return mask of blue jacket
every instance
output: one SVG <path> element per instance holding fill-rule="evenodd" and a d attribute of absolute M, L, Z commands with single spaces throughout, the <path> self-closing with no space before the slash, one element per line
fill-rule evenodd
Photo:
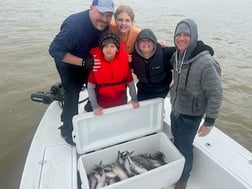
<path fill-rule="evenodd" d="M 92 24 L 89 15 L 89 10 L 88 10 L 81 12 L 71 15 L 65 20 L 61 26 L 60 31 L 56 36 L 52 42 L 49 48 L 49 52 L 52 57 L 54 58 L 56 63 L 58 64 L 65 63 L 61 60 L 63 60 L 66 54 L 66 53 L 70 53 L 81 58 L 88 58 L 90 49 L 96 46 L 98 46 L 98 39 L 102 31 L 97 30 Z M 65 64 L 71 66 L 73 65 Z"/>

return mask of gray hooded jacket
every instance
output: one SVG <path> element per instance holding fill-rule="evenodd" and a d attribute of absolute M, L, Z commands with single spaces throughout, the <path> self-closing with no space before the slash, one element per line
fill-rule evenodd
<path fill-rule="evenodd" d="M 223 96 L 222 95 L 222 89 L 220 73 L 221 71 L 218 62 L 214 60 L 212 56 L 214 52 L 212 48 L 206 45 L 202 41 L 198 41 L 198 37 L 197 26 L 193 20 L 189 19 L 185 19 L 180 22 L 176 26 L 174 39 L 177 33 L 179 33 L 178 28 L 180 24 L 185 24 L 188 26 L 191 38 L 190 45 L 186 50 L 184 54 L 180 55 L 178 49 L 174 54 L 171 61 L 173 68 L 173 84 L 170 90 L 172 109 L 174 111 L 181 114 L 193 116 L 205 116 L 205 121 L 204 125 L 209 126 L 213 125 L 218 114 L 221 106 Z"/>

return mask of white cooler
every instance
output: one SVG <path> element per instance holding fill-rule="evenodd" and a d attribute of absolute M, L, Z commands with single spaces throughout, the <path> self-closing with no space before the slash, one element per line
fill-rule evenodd
<path fill-rule="evenodd" d="M 165 155 L 165 160 L 167 164 L 161 166 L 144 173 L 137 175 L 102 188 L 107 189 L 159 189 L 171 186 L 178 180 L 182 172 L 184 164 L 184 158 L 164 133 L 162 133 L 164 108 L 164 102 L 162 98 L 149 100 L 140 102 L 140 108 L 134 110 L 130 104 L 115 107 L 104 110 L 104 114 L 101 116 L 94 116 L 93 112 L 76 115 L 73 119 L 73 123 L 74 129 L 73 134 L 79 156 L 78 163 L 78 168 L 82 184 L 82 189 L 89 189 L 89 184 L 87 176 L 95 166 L 102 162 L 104 165 L 116 162 L 118 152 L 128 151 L 130 152 L 134 151 L 133 155 L 136 155 L 146 153 L 152 153 L 160 151 Z"/>

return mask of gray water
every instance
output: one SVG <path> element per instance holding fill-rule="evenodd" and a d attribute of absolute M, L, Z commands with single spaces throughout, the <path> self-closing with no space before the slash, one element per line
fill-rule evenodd
<path fill-rule="evenodd" d="M 26 156 L 33 136 L 39 122 L 48 106 L 30 101 L 30 94 L 37 91 L 48 91 L 50 86 L 59 80 L 53 60 L 48 54 L 48 46 L 59 29 L 61 23 L 68 15 L 88 8 L 92 0 L 36 0 L 14 0 L 10 1 L 0 0 L 0 72 L 1 76 L 0 83 L 0 114 L 1 118 L 0 127 L 0 189 L 14 189 L 18 188 Z M 152 28 L 158 38 L 166 41 L 169 45 L 173 45 L 173 33 L 177 22 L 182 18 L 191 17 L 197 22 L 199 30 L 199 38 L 214 48 L 215 52 L 215 57 L 222 66 L 222 79 L 224 90 L 224 100 L 216 126 L 250 151 L 252 151 L 252 84 L 252 66 L 251 62 L 252 56 L 252 9 L 250 0 L 180 0 L 115 0 L 116 5 L 125 4 L 132 6 L 136 15 L 135 24 L 141 28 Z"/>

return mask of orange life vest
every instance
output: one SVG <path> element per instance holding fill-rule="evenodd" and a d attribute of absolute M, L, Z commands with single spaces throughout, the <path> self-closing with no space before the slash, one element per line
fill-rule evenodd
<path fill-rule="evenodd" d="M 127 103 L 127 87 L 126 83 L 133 81 L 133 77 L 128 63 L 128 55 L 125 49 L 125 45 L 122 41 L 120 44 L 120 49 L 117 53 L 115 59 L 111 62 L 107 62 L 104 58 L 101 49 L 98 47 L 91 49 L 90 53 L 96 56 L 97 59 L 100 59 L 101 63 L 101 67 L 96 71 L 91 71 L 89 76 L 88 81 L 89 82 L 96 85 L 96 94 L 97 100 L 100 106 L 104 108 L 120 105 Z"/>

